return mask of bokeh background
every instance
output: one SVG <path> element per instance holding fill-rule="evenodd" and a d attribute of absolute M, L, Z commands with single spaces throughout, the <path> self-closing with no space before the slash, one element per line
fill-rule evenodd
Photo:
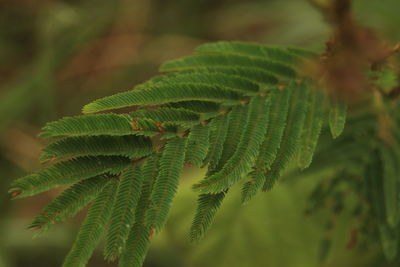
<path fill-rule="evenodd" d="M 204 42 L 220 40 L 241 40 L 283 45 L 296 45 L 321 51 L 332 30 L 319 13 L 305 0 L 5 0 L 0 0 L 0 256 L 0 267 L 51 267 L 60 265 L 74 238 L 83 214 L 54 227 L 43 237 L 32 239 L 33 233 L 26 228 L 32 218 L 44 205 L 58 194 L 57 190 L 31 198 L 11 202 L 7 190 L 11 180 L 40 168 L 38 161 L 41 147 L 46 143 L 36 136 L 45 122 L 69 115 L 78 115 L 83 105 L 94 99 L 130 88 L 156 74 L 159 64 L 166 60 L 190 54 L 195 46 Z M 185 266 L 212 267 L 223 266 L 238 267 L 257 266 L 280 267 L 346 266 L 389 266 L 382 261 L 379 245 L 360 246 L 353 249 L 346 248 L 354 222 L 349 214 L 344 213 L 336 218 L 336 226 L 329 234 L 333 242 L 329 255 L 321 255 L 321 245 L 327 233 L 324 229 L 327 215 L 322 213 L 306 216 L 304 211 L 309 193 L 321 177 L 304 176 L 298 179 L 287 179 L 270 192 L 257 197 L 249 205 L 241 206 L 238 194 L 229 194 L 206 238 L 196 245 L 188 243 L 188 232 L 196 205 L 196 196 L 190 189 L 190 185 L 203 174 L 203 170 L 188 168 L 184 172 L 180 189 L 166 229 L 154 241 L 145 263 L 149 267 Z M 400 0 L 354 0 L 354 11 L 357 20 L 377 31 L 381 36 L 390 41 L 400 40 Z M 89 263 L 90 267 L 117 266 L 103 263 L 100 248 Z"/>

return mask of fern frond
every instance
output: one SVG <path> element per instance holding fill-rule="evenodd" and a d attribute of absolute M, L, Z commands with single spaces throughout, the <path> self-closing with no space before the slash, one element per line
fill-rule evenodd
<path fill-rule="evenodd" d="M 119 263 L 119 267 L 141 267 L 143 263 L 150 244 L 150 237 L 152 234 L 152 229 L 149 227 L 142 224 L 135 223 L 129 235 L 128 239 L 126 243 L 126 249 L 121 256 Z"/>
<path fill-rule="evenodd" d="M 333 98 L 332 97 L 331 103 L 331 107 L 329 115 L 329 124 L 331 132 L 333 138 L 336 138 L 343 132 L 346 120 L 347 106 L 345 103 L 337 99 Z"/>
<path fill-rule="evenodd" d="M 270 190 L 273 186 L 276 180 L 280 177 L 281 173 L 290 161 L 296 152 L 298 147 L 301 133 L 305 117 L 305 113 L 307 106 L 307 100 L 309 92 L 308 90 L 305 90 L 305 84 L 297 85 L 292 83 L 293 90 L 293 94 L 289 111 L 288 116 L 287 123 L 280 146 L 279 150 L 269 172 L 267 172 L 267 179 L 263 187 L 263 190 Z"/>
<path fill-rule="evenodd" d="M 238 91 L 242 93 L 257 93 L 259 89 L 259 85 L 249 80 L 244 77 L 229 75 L 223 73 L 199 72 L 201 73 L 190 71 L 189 72 L 169 73 L 171 74 L 159 76 L 156 83 L 159 84 L 169 84 L 173 85 L 181 83 L 203 84 L 211 86 L 219 86 L 226 89 Z"/>
<path fill-rule="evenodd" d="M 181 71 L 180 73 L 221 73 L 227 75 L 233 75 L 239 77 L 244 77 L 249 80 L 258 84 L 263 85 L 269 85 L 269 86 L 277 84 L 279 80 L 278 76 L 271 73 L 262 69 L 255 67 L 249 66 L 243 67 L 245 66 L 217 66 L 201 67 L 199 66 L 192 70 Z"/>
<path fill-rule="evenodd" d="M 194 112 L 202 114 L 207 113 L 213 113 L 218 112 L 220 108 L 219 104 L 214 102 L 200 101 L 182 101 L 184 102 L 170 103 L 166 105 L 167 107 L 176 108 L 180 108 L 190 110 Z"/>
<path fill-rule="evenodd" d="M 269 115 L 269 126 L 266 133 L 263 143 L 260 149 L 259 155 L 255 164 L 255 169 L 263 172 L 269 169 L 274 161 L 278 152 L 285 129 L 287 125 L 287 119 L 289 111 L 290 103 L 292 99 L 291 97 L 293 89 L 289 87 L 281 91 L 279 90 L 272 90 L 269 97 L 271 104 Z"/>
<path fill-rule="evenodd" d="M 208 168 L 205 178 L 192 187 L 200 193 L 197 209 L 190 232 L 190 239 L 197 242 L 210 226 L 228 190 L 246 176 L 250 179 L 242 187 L 242 202 L 247 202 L 262 189 L 269 191 L 293 158 L 297 160 L 298 166 L 302 169 L 309 167 L 321 132 L 325 111 L 325 95 L 311 90 L 313 85 L 300 65 L 317 57 L 315 53 L 295 48 L 283 48 L 240 42 L 220 42 L 198 46 L 196 55 L 167 62 L 159 70 L 168 73 L 157 76 L 135 87 L 131 90 L 93 101 L 83 108 L 83 116 L 68 117 L 46 124 L 40 136 L 58 139 L 43 149 L 42 162 L 51 161 L 47 168 L 16 180 L 10 190 L 13 197 L 31 196 L 56 187 L 73 184 L 51 203 L 35 218 L 30 227 L 44 232 L 52 224 L 74 215 L 92 201 L 91 207 L 80 229 L 76 240 L 64 263 L 63 267 L 82 267 L 86 265 L 104 231 L 106 235 L 104 254 L 106 260 L 119 260 L 119 267 L 142 267 L 154 231 L 159 232 L 166 222 L 180 179 L 180 174 L 185 163 Z M 400 154 L 398 147 L 381 146 L 377 140 L 376 118 L 358 128 L 349 120 L 352 133 L 345 132 L 336 142 L 328 141 L 317 151 L 313 166 L 333 170 L 337 167 L 345 170 L 349 164 L 358 171 L 366 169 L 368 197 L 372 200 L 372 212 L 377 214 L 381 238 L 386 255 L 390 258 L 396 257 L 398 237 L 400 183 L 398 183 Z M 342 133 L 346 118 L 346 104 L 334 98 L 330 106 L 329 122 L 334 139 Z M 393 126 L 393 139 L 400 143 L 400 130 Z M 331 139 L 328 127 L 322 134 L 322 140 Z M 397 106 L 388 104 L 387 113 L 395 113 Z M 371 150 L 381 151 L 374 154 L 371 162 Z"/>
<path fill-rule="evenodd" d="M 250 177 L 250 181 L 248 181 L 243 185 L 241 193 L 241 203 L 245 203 L 249 201 L 260 191 L 264 184 L 267 178 L 266 174 L 254 171 L 249 175 Z"/>
<path fill-rule="evenodd" d="M 57 163 L 50 167 L 30 175 L 23 177 L 14 181 L 10 189 L 10 193 L 18 192 L 17 198 L 32 196 L 50 189 L 53 188 L 73 183 L 99 175 L 108 173 L 111 174 L 118 174 L 124 169 L 128 167 L 131 162 L 128 158 L 113 156 L 100 156 L 96 157 L 86 157 L 78 158 L 63 162 Z"/>
<path fill-rule="evenodd" d="M 84 267 L 90 258 L 103 232 L 110 217 L 116 193 L 118 182 L 116 179 L 112 179 L 105 187 L 95 200 L 90 208 L 86 217 L 80 229 L 76 239 L 62 266 L 65 267 Z"/>
<path fill-rule="evenodd" d="M 200 124 L 193 127 L 190 132 L 187 143 L 185 155 L 185 162 L 192 164 L 198 167 L 201 167 L 202 163 L 206 156 L 209 148 L 209 138 L 210 130 L 208 125 L 202 125 Z"/>
<path fill-rule="evenodd" d="M 220 111 L 221 107 L 219 104 L 211 102 L 201 101 L 183 101 L 185 102 L 172 103 L 165 105 L 167 107 L 181 109 L 189 110 L 199 114 L 200 118 L 199 120 L 200 122 L 209 120 L 214 118 L 218 116 Z M 189 126 L 189 127 L 194 125 L 198 123 L 193 123 L 189 122 L 191 123 L 182 124 L 183 127 Z"/>
<path fill-rule="evenodd" d="M 155 154 L 146 160 L 142 168 L 143 183 L 140 197 L 139 202 L 136 208 L 135 213 L 135 221 L 144 225 L 145 223 L 145 216 L 147 212 L 150 207 L 152 193 L 154 189 L 154 185 L 159 173 L 160 163 L 160 154 Z"/>
<path fill-rule="evenodd" d="M 265 136 L 254 165 L 254 170 L 250 176 L 251 180 L 245 183 L 244 187 L 242 189 L 242 202 L 248 201 L 255 196 L 264 184 L 267 178 L 265 174 L 270 168 L 275 159 L 278 152 L 286 125 L 292 91 L 292 88 L 287 88 L 281 91 L 277 89 L 271 91 L 269 96 L 270 100 L 269 123 Z"/>
<path fill-rule="evenodd" d="M 196 83 L 179 83 L 175 84 L 169 84 L 157 85 L 141 90 L 133 90 L 117 94 L 97 100 L 87 105 L 83 109 L 83 113 L 92 113 L 135 106 L 144 106 L 165 104 L 173 102 L 189 101 L 193 100 L 208 101 L 220 103 L 227 101 L 237 101 L 241 99 L 241 94 L 233 90 L 228 90 L 220 86 L 212 86 Z"/>
<path fill-rule="evenodd" d="M 302 169 L 308 168 L 312 161 L 313 155 L 317 145 L 324 121 L 326 97 L 322 92 L 319 92 L 313 89 L 309 88 L 310 90 L 309 103 L 307 108 L 306 115 L 302 132 L 300 139 L 300 146 L 298 150 L 298 166 Z"/>
<path fill-rule="evenodd" d="M 149 110 L 140 110 L 130 113 L 131 116 L 135 118 L 144 118 L 151 119 L 156 122 L 161 124 L 165 123 L 170 124 L 174 124 L 186 126 L 191 126 L 198 123 L 200 120 L 201 114 L 197 112 L 190 110 L 182 108 L 172 108 L 165 107 L 157 109 Z"/>
<path fill-rule="evenodd" d="M 221 157 L 223 150 L 225 140 L 227 135 L 228 127 L 228 116 L 223 116 L 221 115 L 212 120 L 209 124 L 210 129 L 209 142 L 209 149 L 203 163 L 204 165 L 208 164 L 210 170 L 215 169 Z"/>
<path fill-rule="evenodd" d="M 225 164 L 233 155 L 237 148 L 239 144 L 244 130 L 243 123 L 245 122 L 248 115 L 248 106 L 235 106 L 229 113 L 227 118 L 228 122 L 228 126 L 226 135 L 225 139 L 220 141 L 223 141 L 222 148 L 221 156 L 215 164 L 209 166 L 207 176 L 212 174 L 222 169 Z M 215 167 L 212 166 L 215 165 Z"/>
<path fill-rule="evenodd" d="M 180 173 L 183 167 L 185 155 L 186 138 L 180 138 L 176 137 L 168 141 L 163 151 L 159 164 L 160 171 L 157 177 L 151 197 L 152 205 L 148 211 L 146 217 L 146 225 L 155 228 L 159 231 L 166 221 L 171 205 L 179 184 Z"/>
<path fill-rule="evenodd" d="M 222 67 L 226 66 L 233 67 L 247 67 L 256 68 L 275 74 L 285 77 L 290 78 L 296 77 L 296 72 L 293 68 L 288 65 L 269 60 L 239 55 L 231 54 L 206 54 L 202 55 L 196 55 L 187 57 L 180 59 L 169 61 L 160 66 L 160 71 L 164 72 L 173 71 L 192 70 L 194 69 L 208 67 Z"/>
<path fill-rule="evenodd" d="M 60 195 L 46 206 L 40 214 L 35 217 L 29 227 L 29 228 L 41 231 L 37 234 L 42 234 L 47 231 L 52 224 L 59 223 L 65 220 L 65 218 L 74 216 L 98 195 L 99 192 L 103 189 L 105 184 L 111 180 L 112 178 L 105 176 L 100 176 L 88 179 L 87 179 L 73 185 L 60 194 Z"/>
<path fill-rule="evenodd" d="M 43 128 L 41 135 L 43 137 L 86 136 L 111 135 L 112 136 L 135 135 L 153 136 L 159 133 L 159 130 L 153 120 L 145 119 L 138 121 L 133 120 L 133 118 L 126 114 L 97 114 L 95 115 L 91 115 L 71 117 L 66 117 L 57 121 L 49 123 Z"/>
<path fill-rule="evenodd" d="M 140 167 L 131 167 L 121 174 L 116 197 L 115 203 L 112 209 L 112 213 L 106 239 L 104 250 L 104 258 L 107 260 L 112 261 L 119 257 L 123 249 L 130 230 L 133 226 L 135 217 L 134 216 L 137 204 L 141 193 L 142 181 L 143 178 Z"/>
<path fill-rule="evenodd" d="M 259 95 L 250 100 L 248 115 L 241 140 L 236 150 L 231 158 L 229 159 L 221 170 L 212 175 L 193 187 L 195 189 L 207 193 L 218 193 L 229 188 L 233 184 L 242 178 L 242 176 L 248 173 L 257 157 L 259 150 L 264 138 L 268 123 L 269 101 L 269 97 L 267 100 Z"/>
<path fill-rule="evenodd" d="M 145 216 L 151 204 L 151 197 L 158 172 L 159 156 L 156 154 L 146 160 L 142 168 L 143 183 L 140 198 L 135 211 L 135 222 L 129 233 L 124 250 L 120 258 L 119 265 L 121 267 L 141 267 L 150 244 L 150 237 L 152 233 L 151 227 L 145 225 Z"/>
<path fill-rule="evenodd" d="M 150 139 L 138 136 L 80 136 L 76 137 L 64 138 L 49 145 L 43 149 L 43 153 L 40 159 L 43 162 L 50 160 L 67 158 L 71 157 L 94 156 L 122 156 L 130 158 L 138 158 L 149 155 L 153 152 L 152 143 Z"/>
<path fill-rule="evenodd" d="M 208 168 L 207 176 L 211 175 L 222 169 L 226 162 L 231 158 L 240 142 L 244 129 L 241 124 L 247 117 L 248 113 L 248 107 L 236 106 L 230 112 L 228 116 L 221 115 L 213 120 L 210 124 L 211 131 L 210 142 L 210 151 L 206 158 L 205 162 L 210 162 Z M 194 241 L 202 237 L 209 227 L 225 195 L 226 192 L 215 194 L 201 194 L 198 201 L 198 207 L 196 215 L 191 228 L 191 240 Z M 207 197 L 210 201 L 208 207 L 199 204 L 204 202 Z"/>
<path fill-rule="evenodd" d="M 288 49 L 279 47 L 274 47 L 262 45 L 256 43 L 240 42 L 226 42 L 222 41 L 222 42 L 209 43 L 198 46 L 195 50 L 195 52 L 200 53 L 230 53 L 261 58 L 264 59 L 266 58 L 272 60 L 282 62 L 286 64 L 290 63 L 294 63 L 299 60 L 295 53 L 290 52 Z"/>
<path fill-rule="evenodd" d="M 193 242 L 200 240 L 204 235 L 210 226 L 214 218 L 216 213 L 220 206 L 225 196 L 224 192 L 216 194 L 201 194 L 198 199 L 197 203 L 197 208 L 195 216 L 191 226 L 190 233 L 190 241 Z"/>

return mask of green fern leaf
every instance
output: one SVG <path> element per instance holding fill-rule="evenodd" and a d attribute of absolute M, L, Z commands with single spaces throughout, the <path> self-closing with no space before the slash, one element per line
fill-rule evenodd
<path fill-rule="evenodd" d="M 200 122 L 209 120 L 218 116 L 219 115 L 219 111 L 221 107 L 217 103 L 202 101 L 183 101 L 185 102 L 173 103 L 168 104 L 165 106 L 172 108 L 180 109 L 189 110 L 196 113 L 200 116 L 199 120 Z M 184 127 L 187 126 L 192 126 L 198 123 L 194 123 L 188 122 L 190 123 L 184 123 L 180 124 Z"/>
<path fill-rule="evenodd" d="M 99 192 L 103 189 L 105 184 L 110 181 L 111 178 L 106 176 L 100 176 L 82 181 L 70 187 L 54 200 L 47 205 L 40 214 L 35 217 L 29 227 L 34 230 L 39 230 L 38 235 L 47 231 L 52 224 L 59 223 L 65 220 L 65 218 L 74 216 L 98 195 Z"/>
<path fill-rule="evenodd" d="M 86 157 L 78 158 L 63 162 L 57 163 L 50 167 L 33 174 L 18 179 L 11 185 L 10 193 L 15 195 L 17 193 L 17 198 L 32 196 L 48 190 L 52 188 L 75 183 L 83 179 L 87 179 L 99 175 L 108 173 L 111 174 L 118 174 L 124 169 L 128 167 L 131 162 L 129 159 L 123 157 L 107 156 L 99 156 L 97 157 Z"/>
<path fill-rule="evenodd" d="M 136 106 L 140 105 L 143 106 L 166 104 L 166 103 L 196 100 L 218 102 L 241 100 L 241 95 L 233 90 L 228 90 L 220 86 L 212 86 L 195 83 L 179 83 L 175 84 L 169 84 L 155 85 L 146 89 L 129 91 L 117 94 L 97 100 L 87 105 L 83 109 L 83 113 L 91 113 L 122 108 Z"/>
<path fill-rule="evenodd" d="M 89 210 L 87 215 L 80 229 L 76 239 L 62 266 L 65 267 L 84 267 L 90 258 L 103 232 L 110 217 L 112 209 L 112 205 L 114 202 L 118 183 L 116 179 L 112 179 L 106 186 L 93 203 Z"/>
<path fill-rule="evenodd" d="M 260 149 L 259 155 L 255 164 L 255 169 L 259 170 L 263 172 L 269 169 L 274 161 L 278 152 L 284 132 L 287 124 L 287 120 L 290 104 L 293 89 L 289 87 L 281 91 L 279 90 L 272 90 L 270 94 L 270 100 L 271 104 L 269 116 L 269 123 L 270 127 L 268 127 L 263 143 Z"/>
<path fill-rule="evenodd" d="M 276 157 L 278 152 L 286 125 L 286 123 L 292 91 L 292 88 L 288 88 L 281 91 L 277 89 L 271 91 L 269 96 L 271 105 L 269 113 L 269 125 L 254 166 L 254 170 L 250 176 L 251 180 L 245 183 L 242 189 L 242 202 L 248 201 L 255 196 L 264 184 L 267 178 L 265 174 L 270 168 Z"/>
<path fill-rule="evenodd" d="M 257 93 L 259 89 L 259 85 L 255 83 L 243 77 L 242 77 L 221 73 L 201 72 L 201 73 L 190 71 L 188 72 L 171 73 L 167 75 L 162 75 L 157 78 L 156 83 L 159 84 L 169 84 L 173 85 L 175 84 L 184 83 L 203 84 L 211 86 L 219 86 L 226 89 L 238 91 L 244 93 Z"/>
<path fill-rule="evenodd" d="M 267 174 L 267 179 L 263 187 L 263 190 L 270 190 L 273 186 L 276 180 L 280 177 L 281 173 L 290 161 L 296 152 L 298 147 L 301 133 L 305 117 L 306 110 L 307 106 L 307 100 L 309 92 L 308 90 L 305 90 L 305 84 L 297 85 L 292 83 L 291 87 L 293 87 L 293 94 L 287 120 L 286 126 L 280 146 L 278 153 L 272 165 L 271 164 L 271 169 Z"/>
<path fill-rule="evenodd" d="M 241 66 L 215 66 L 203 67 L 199 66 L 192 70 L 186 70 L 179 73 L 200 73 L 198 74 L 207 73 L 205 74 L 212 73 L 221 73 L 227 75 L 245 78 L 255 83 L 262 85 L 267 85 L 269 86 L 277 84 L 279 80 L 278 76 L 275 75 L 269 72 L 259 68 L 250 66 L 245 67 Z"/>
<path fill-rule="evenodd" d="M 145 225 L 145 216 L 151 204 L 151 197 L 158 172 L 159 159 L 158 155 L 155 155 L 147 159 L 142 168 L 143 183 L 140 197 L 135 213 L 135 223 L 131 229 L 123 252 L 120 258 L 119 265 L 121 267 L 141 267 L 150 244 L 150 237 L 152 233 L 151 227 Z"/>
<path fill-rule="evenodd" d="M 156 122 L 163 124 L 163 123 L 180 125 L 187 126 L 191 126 L 197 124 L 200 120 L 201 114 L 197 112 L 190 110 L 182 108 L 170 108 L 162 108 L 150 110 L 139 110 L 135 112 L 130 113 L 131 117 L 138 118 L 151 119 Z"/>
<path fill-rule="evenodd" d="M 209 141 L 209 149 L 203 163 L 203 165 L 209 164 L 209 169 L 215 169 L 222 155 L 225 140 L 227 135 L 228 125 L 228 116 L 218 116 L 209 123 L 210 130 Z"/>
<path fill-rule="evenodd" d="M 300 139 L 300 146 L 298 150 L 298 166 L 302 169 L 307 168 L 311 164 L 314 152 L 316 148 L 323 124 L 325 110 L 326 96 L 322 93 L 310 88 L 309 104 L 307 108 L 306 115 L 302 132 Z"/>
<path fill-rule="evenodd" d="M 72 157 L 91 156 L 124 156 L 130 158 L 138 158 L 149 155 L 153 152 L 152 143 L 150 139 L 137 136 L 81 136 L 79 137 L 73 137 L 62 139 L 51 144 L 43 149 L 43 153 L 41 157 L 42 162 L 55 159 L 60 159 Z"/>
<path fill-rule="evenodd" d="M 263 173 L 253 172 L 249 175 L 251 179 L 251 180 L 245 183 L 242 188 L 241 195 L 241 203 L 245 203 L 251 200 L 261 189 L 265 182 L 267 178 L 267 176 Z"/>
<path fill-rule="evenodd" d="M 347 109 L 347 105 L 343 102 L 337 99 L 333 98 L 332 97 L 331 107 L 329 115 L 329 122 L 331 133 L 333 137 L 333 138 L 337 138 L 343 131 L 345 126 L 346 117 Z"/>
<path fill-rule="evenodd" d="M 193 127 L 190 132 L 187 143 L 185 155 L 185 162 L 192 164 L 198 167 L 201 167 L 202 163 L 206 156 L 209 148 L 209 134 L 210 134 L 208 125 L 202 125 L 200 124 Z"/>
<path fill-rule="evenodd" d="M 140 267 L 142 266 L 148 249 L 150 244 L 150 237 L 152 234 L 152 230 L 150 227 L 135 223 L 130 233 L 126 244 L 126 248 L 125 252 L 121 256 L 119 263 L 119 267 Z"/>
<path fill-rule="evenodd" d="M 26 197 L 57 187 L 73 184 L 45 208 L 34 220 L 30 227 L 44 233 L 52 224 L 74 215 L 88 204 L 93 202 L 79 232 L 76 240 L 64 263 L 64 267 L 82 267 L 86 265 L 103 233 L 106 233 L 104 256 L 107 261 L 119 258 L 119 267 L 142 267 L 154 231 L 159 232 L 164 225 L 179 185 L 180 174 L 185 162 L 201 167 L 208 166 L 206 177 L 192 188 L 201 192 L 197 204 L 197 210 L 190 231 L 190 239 L 197 242 L 210 226 L 230 187 L 245 177 L 250 177 L 242 189 L 242 202 L 250 201 L 261 189 L 270 190 L 294 157 L 301 169 L 309 167 L 321 132 L 325 112 L 324 105 L 325 95 L 311 91 L 310 84 L 303 75 L 301 64 L 319 57 L 315 53 L 296 48 L 276 47 L 240 42 L 219 42 L 198 46 L 196 55 L 167 62 L 159 69 L 169 73 L 157 76 L 137 86 L 132 90 L 96 100 L 83 108 L 83 116 L 68 117 L 44 126 L 41 137 L 59 138 L 43 149 L 42 161 L 51 161 L 51 165 L 43 170 L 16 180 L 9 191 L 13 197 Z M 388 259 L 396 256 L 399 239 L 397 227 L 400 220 L 400 185 L 397 178 L 400 173 L 398 147 L 385 146 L 371 157 L 371 150 L 378 148 L 376 125 L 362 128 L 366 132 L 352 129 L 350 134 L 346 132 L 336 142 L 328 142 L 318 151 L 313 165 L 331 170 L 337 167 L 361 170 L 367 165 L 366 174 L 367 193 L 376 216 L 384 251 Z M 329 123 L 331 133 L 335 139 L 344 130 L 347 108 L 345 104 L 334 98 L 330 106 Z M 393 126 L 393 137 L 400 139 L 400 130 Z M 389 114 L 394 105 L 387 105 Z M 119 109 L 120 114 L 108 112 Z M 339 158 L 334 163 L 329 157 Z"/>
<path fill-rule="evenodd" d="M 150 206 L 151 200 L 151 196 L 154 188 L 154 184 L 158 176 L 159 172 L 159 167 L 160 155 L 156 154 L 146 160 L 142 168 L 143 183 L 140 197 L 139 202 L 136 208 L 135 213 L 136 222 L 140 223 L 144 225 L 145 223 L 145 216 Z"/>
<path fill-rule="evenodd" d="M 202 114 L 207 113 L 213 113 L 218 112 L 220 108 L 219 104 L 214 102 L 200 101 L 182 101 L 184 102 L 170 103 L 166 105 L 167 107 L 176 108 L 180 108 L 193 111 L 194 112 Z"/>
<path fill-rule="evenodd" d="M 207 176 L 208 176 L 222 169 L 226 162 L 231 158 L 240 142 L 244 128 L 240 125 L 247 117 L 248 107 L 236 106 L 230 112 L 228 116 L 219 116 L 210 123 L 211 132 L 210 141 L 210 152 L 207 156 L 205 163 L 209 161 L 208 171 Z M 225 195 L 225 192 L 221 193 L 215 194 L 201 194 L 198 201 L 198 206 L 196 215 L 192 225 L 190 238 L 193 242 L 201 238 L 210 226 L 213 219 Z M 208 207 L 199 204 L 204 203 L 208 197 L 210 201 Z"/>
<path fill-rule="evenodd" d="M 41 136 L 46 137 L 80 136 L 87 136 L 110 135 L 114 136 L 133 135 L 153 136 L 160 133 L 154 121 L 147 119 L 136 121 L 133 118 L 126 114 L 121 115 L 119 114 L 97 114 L 95 115 L 91 115 L 71 117 L 66 117 L 58 121 L 48 123 L 43 129 Z"/>
<path fill-rule="evenodd" d="M 221 156 L 215 164 L 209 166 L 208 170 L 207 175 L 208 176 L 222 169 L 222 168 L 226 163 L 233 155 L 237 148 L 239 144 L 244 130 L 243 123 L 245 122 L 248 115 L 248 106 L 235 106 L 229 113 L 227 118 L 228 122 L 228 126 L 226 135 L 225 139 L 220 141 L 224 141 L 222 145 L 222 149 Z M 215 165 L 215 168 L 212 166 Z"/>
<path fill-rule="evenodd" d="M 134 223 L 134 215 L 141 191 L 143 175 L 142 177 L 140 167 L 131 167 L 121 174 L 115 203 L 112 209 L 112 213 L 110 223 L 107 234 L 104 251 L 104 256 L 106 260 L 112 261 L 119 257 L 122 251 L 131 228 Z"/>
<path fill-rule="evenodd" d="M 171 71 L 193 70 L 194 69 L 208 67 L 222 67 L 226 66 L 233 67 L 247 67 L 258 68 L 265 71 L 285 77 L 290 78 L 294 78 L 296 75 L 296 71 L 291 67 L 287 65 L 270 60 L 251 57 L 231 54 L 207 54 L 203 55 L 199 55 L 191 56 L 171 61 L 165 63 L 160 67 L 160 71 L 164 72 Z"/>
<path fill-rule="evenodd" d="M 190 231 L 190 239 L 192 243 L 201 239 L 210 226 L 225 196 L 224 192 L 216 194 L 202 194 L 199 196 L 197 209 Z"/>
<path fill-rule="evenodd" d="M 256 97 L 253 97 L 249 105 L 248 115 L 244 129 L 243 136 L 236 150 L 231 158 L 226 163 L 222 169 L 216 173 L 208 177 L 198 184 L 194 186 L 194 189 L 207 193 L 217 193 L 227 189 L 233 184 L 242 178 L 242 176 L 248 173 L 257 157 L 259 150 L 264 138 L 268 123 L 269 97 L 267 101 L 261 95 Z"/>
<path fill-rule="evenodd" d="M 185 155 L 186 138 L 179 138 L 177 137 L 170 140 L 166 145 L 162 154 L 159 165 L 160 171 L 155 183 L 151 198 L 152 205 L 146 216 L 146 225 L 160 230 L 166 221 L 168 213 L 179 184 L 180 173 L 183 166 Z"/>

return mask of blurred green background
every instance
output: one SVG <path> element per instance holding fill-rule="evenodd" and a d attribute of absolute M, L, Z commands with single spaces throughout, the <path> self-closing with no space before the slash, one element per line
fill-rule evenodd
<path fill-rule="evenodd" d="M 82 106 L 91 100 L 130 88 L 156 74 L 159 64 L 166 60 L 190 54 L 195 46 L 204 42 L 220 40 L 236 40 L 253 41 L 271 44 L 297 45 L 321 51 L 332 30 L 306 0 L 78 0 L 0 0 L 0 262 L 0 267 L 36 267 L 59 266 L 75 237 L 82 215 L 56 226 L 46 236 L 34 239 L 27 226 L 34 215 L 60 191 L 54 191 L 32 198 L 10 202 L 7 191 L 10 180 L 40 168 L 38 157 L 44 141 L 36 137 L 45 122 L 69 115 L 79 114 Z M 211 267 L 216 266 L 244 267 L 249 266 L 288 267 L 339 266 L 390 266 L 381 261 L 380 245 L 345 249 L 355 222 L 345 213 L 335 219 L 337 227 L 329 234 L 333 241 L 332 250 L 323 262 L 319 261 L 320 243 L 326 234 L 324 227 L 327 214 L 306 216 L 304 212 L 308 195 L 321 177 L 303 177 L 282 182 L 270 193 L 263 194 L 247 205 L 241 207 L 238 194 L 230 194 L 205 239 L 198 244 L 189 244 L 187 236 L 196 205 L 196 196 L 190 189 L 190 185 L 203 174 L 203 170 L 189 168 L 184 171 L 181 188 L 175 201 L 171 217 L 165 230 L 155 238 L 145 264 L 150 267 L 179 266 Z M 389 41 L 400 40 L 400 0 L 353 0 L 356 19 L 372 28 Z M 117 266 L 104 263 L 99 249 L 88 266 Z"/>

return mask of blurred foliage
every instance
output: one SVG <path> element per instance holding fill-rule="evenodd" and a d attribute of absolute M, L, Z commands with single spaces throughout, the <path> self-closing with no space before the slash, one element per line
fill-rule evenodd
<path fill-rule="evenodd" d="M 319 242 L 324 233 L 325 214 L 306 216 L 304 212 L 307 201 L 306 197 L 314 186 L 316 177 L 296 183 L 282 183 L 269 193 L 260 195 L 246 205 L 241 206 L 239 197 L 240 192 L 231 193 L 227 198 L 205 238 L 197 244 L 187 245 L 187 230 L 190 226 L 193 215 L 190 211 L 189 204 L 185 207 L 179 207 L 172 211 L 172 215 L 168 225 L 168 230 L 160 239 L 160 245 L 154 245 L 154 251 L 169 249 L 169 255 L 178 255 L 182 253 L 187 256 L 182 259 L 179 266 L 285 266 L 304 267 L 320 266 L 318 259 Z M 333 235 L 333 247 L 324 266 L 365 266 L 374 256 L 373 252 L 367 257 L 358 257 L 360 251 L 346 249 L 345 245 L 347 241 L 348 235 L 350 218 L 349 214 L 345 214 L 339 218 L 338 225 L 335 229 Z M 195 200 L 195 196 L 187 186 L 176 199 L 176 203 L 190 203 Z M 171 262 L 163 265 L 167 259 L 161 259 L 159 264 L 157 260 L 157 266 L 172 266 Z M 149 260 L 152 260 L 152 255 L 151 250 Z"/>
<path fill-rule="evenodd" d="M 189 54 L 193 47 L 206 41 L 221 40 L 242 40 L 276 44 L 287 44 L 322 49 L 324 41 L 330 37 L 331 30 L 320 14 L 304 0 L 170 0 L 118 0 L 112 1 L 78 0 L 2 0 L 0 4 L 0 170 L 3 176 L 0 182 L 0 267 L 44 266 L 59 266 L 74 236 L 77 225 L 76 220 L 58 227 L 40 240 L 31 241 L 32 234 L 25 229 L 32 215 L 37 213 L 46 202 L 58 193 L 48 193 L 32 199 L 10 203 L 6 191 L 12 179 L 40 167 L 36 163 L 42 143 L 35 137 L 43 123 L 63 116 L 77 114 L 80 108 L 89 101 L 127 88 L 154 75 L 159 64 L 165 60 Z M 197 170 L 187 170 L 187 181 L 175 201 L 176 205 L 166 231 L 155 241 L 146 263 L 150 266 L 320 266 L 317 260 L 319 243 L 324 237 L 325 214 L 304 216 L 308 194 L 318 181 L 314 176 L 304 177 L 299 181 L 291 179 L 245 206 L 239 207 L 239 198 L 231 195 L 205 239 L 196 245 L 189 245 L 187 235 L 192 215 L 195 194 L 190 191 L 189 186 L 194 178 L 199 177 Z M 333 248 L 323 266 L 382 266 L 380 248 L 370 247 L 349 250 L 345 248 L 352 226 L 352 217 L 344 213 L 338 220 L 334 233 Z M 359 20 L 389 40 L 398 41 L 400 37 L 398 29 L 400 4 L 398 0 L 367 1 L 354 0 L 355 12 Z M 90 266 L 105 266 L 99 255 L 92 260 Z"/>

